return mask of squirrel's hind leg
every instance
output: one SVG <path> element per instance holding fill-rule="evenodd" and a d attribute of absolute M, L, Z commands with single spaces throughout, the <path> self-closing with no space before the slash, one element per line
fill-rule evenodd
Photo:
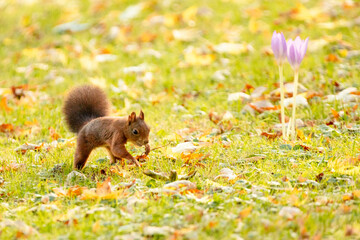
<path fill-rule="evenodd" d="M 106 147 L 107 150 L 110 158 L 110 163 L 113 164 L 120 160 L 122 160 L 114 156 L 110 149 L 110 147 Z"/>
<path fill-rule="evenodd" d="M 80 170 L 84 167 L 93 148 L 94 147 L 92 147 L 85 143 L 85 141 L 80 138 L 79 137 L 77 144 L 74 161 L 74 168 Z"/>

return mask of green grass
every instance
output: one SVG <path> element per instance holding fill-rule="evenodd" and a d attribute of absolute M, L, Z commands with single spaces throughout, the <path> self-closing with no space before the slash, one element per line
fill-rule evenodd
<path fill-rule="evenodd" d="M 345 48 L 347 53 L 360 49 L 359 2 L 347 8 L 342 4 L 332 7 L 332 17 L 323 5 L 329 1 L 305 1 L 302 14 L 309 14 L 305 20 L 294 14 L 296 3 L 280 1 L 152 1 L 133 19 L 123 23 L 118 17 L 126 8 L 136 2 L 115 0 L 101 5 L 101 1 L 0 1 L 0 99 L 6 98 L 9 112 L 0 103 L 0 124 L 11 124 L 16 128 L 16 132 L 0 132 L 0 176 L 5 180 L 0 189 L 0 239 L 11 239 L 23 237 L 33 239 L 286 239 L 360 239 L 360 200 L 355 191 L 360 189 L 359 160 L 360 132 L 346 129 L 359 126 L 359 108 L 338 119 L 338 126 L 323 127 L 334 118 L 330 110 L 347 111 L 359 102 L 352 102 L 350 106 L 340 101 L 326 104 L 323 97 L 310 99 L 308 107 L 300 107 L 297 114 L 308 125 L 301 129 L 306 137 L 312 134 L 308 141 L 298 139 L 289 145 L 305 144 L 313 148 L 308 151 L 289 147 L 280 138 L 269 140 L 258 133 L 271 131 L 278 120 L 278 110 L 253 115 L 240 113 L 246 103 L 226 101 L 230 93 L 239 92 L 247 85 L 267 87 L 266 99 L 274 88 L 278 75 L 274 57 L 266 55 L 263 47 L 269 47 L 273 30 L 283 31 L 287 38 L 299 35 L 303 38 L 310 37 L 309 48 L 319 39 L 335 38 L 336 34 L 342 34 L 342 38 L 330 41 L 323 47 L 308 51 L 301 66 L 299 82 L 311 91 L 321 92 L 324 96 L 337 93 L 334 80 L 344 87 L 359 87 L 359 71 L 360 55 L 349 57 L 342 55 Z M 75 86 L 96 81 L 105 89 L 113 104 L 113 115 L 125 115 L 143 109 L 147 123 L 151 126 L 150 143 L 152 147 L 167 146 L 151 152 L 144 168 L 160 172 L 169 172 L 173 169 L 182 175 L 196 169 L 196 175 L 190 181 L 196 184 L 197 192 L 171 195 L 156 193 L 165 183 L 144 175 L 140 169 L 123 169 L 124 175 L 111 174 L 109 162 L 96 160 L 106 157 L 106 151 L 99 149 L 93 152 L 83 172 L 87 179 L 67 183 L 66 179 L 72 168 L 74 145 L 18 153 L 14 150 L 25 143 L 49 143 L 53 142 L 49 128 L 53 128 L 62 140 L 74 137 L 66 127 L 61 111 L 62 104 L 67 91 Z M 54 194 L 53 188 L 77 186 L 96 188 L 98 182 L 103 182 L 109 175 L 113 186 L 136 179 L 136 184 L 126 191 L 126 195 L 110 200 L 81 200 L 79 196 L 61 197 Z M 172 153 L 171 148 L 186 140 L 209 142 L 196 152 L 207 156 L 198 167 L 183 167 L 184 161 L 179 154 Z M 237 30 L 235 42 L 252 44 L 253 51 L 234 55 L 211 52 L 209 46 L 231 41 L 227 38 L 228 32 Z M 185 61 L 184 50 L 190 46 L 205 49 L 216 57 L 208 66 L 180 66 Z M 222 114 L 228 111 L 235 117 L 230 120 L 232 127 L 223 134 L 216 134 L 217 126 L 209 120 L 208 114 L 213 111 Z M 124 74 L 124 67 L 136 66 L 146 63 L 156 82 L 150 87 L 139 81 L 137 74 Z M 201 31 L 201 36 L 193 41 L 184 42 L 171 38 L 173 29 L 185 28 L 190 26 Z M 74 20 L 89 24 L 89 30 L 73 33 L 55 33 L 54 26 Z M 90 66 L 101 51 L 117 55 L 117 60 Z M 9 88 L 23 84 L 30 86 L 26 96 L 19 99 L 13 97 Z M 186 22 L 179 16 L 191 6 L 201 7 L 198 14 Z M 301 212 L 292 219 L 278 214 L 286 206 L 299 208 Z M 237 176 L 236 180 L 215 179 L 225 167 L 232 169 Z M 165 16 L 166 21 L 177 19 L 174 24 L 148 24 L 152 16 Z M 148 226 L 170 227 L 171 231 L 153 235 L 148 233 Z M 223 82 L 212 77 L 215 71 L 224 69 L 231 73 Z M 120 78 L 127 84 L 128 91 L 118 93 L 113 90 Z M 120 36 L 114 39 L 109 38 L 110 27 L 120 27 Z M 293 71 L 286 64 L 284 74 L 286 81 L 293 81 Z M 161 52 L 161 58 L 143 54 L 147 48 Z M 155 34 L 156 38 L 150 42 L 140 41 L 144 34 Z M 329 62 L 325 60 L 329 54 L 336 54 L 341 62 Z M 144 150 L 128 145 L 133 155 L 139 155 Z M 249 9 L 257 9 L 261 14 L 253 20 Z M 258 21 L 258 31 L 252 31 L 250 21 Z M 351 23 L 350 27 L 335 24 L 341 20 Z M 174 106 L 182 105 L 186 111 L 175 111 Z M 129 45 L 138 46 L 134 52 L 127 51 Z M 322 23 L 335 23 L 331 28 L 322 27 Z M 61 164 L 61 171 L 52 171 L 57 164 Z M 15 163 L 20 164 L 18 170 L 11 167 Z M 286 112 L 289 117 L 292 111 L 289 107 Z M 324 174 L 321 182 L 316 176 Z M 160 99 L 158 103 L 151 102 L 156 98 Z M 9 226 L 9 220 L 17 222 Z M 34 229 L 28 230 L 23 223 Z M 314 8 L 320 11 L 316 16 Z M 180 131 L 187 132 L 181 137 Z"/>

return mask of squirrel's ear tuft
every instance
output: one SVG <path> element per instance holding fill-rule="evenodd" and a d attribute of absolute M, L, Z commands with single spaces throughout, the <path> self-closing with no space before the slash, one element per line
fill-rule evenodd
<path fill-rule="evenodd" d="M 139 117 L 141 120 L 144 120 L 144 114 L 142 110 L 140 110 Z"/>
<path fill-rule="evenodd" d="M 134 122 L 136 121 L 136 114 L 137 113 L 133 112 L 128 116 L 128 121 L 129 125 Z"/>

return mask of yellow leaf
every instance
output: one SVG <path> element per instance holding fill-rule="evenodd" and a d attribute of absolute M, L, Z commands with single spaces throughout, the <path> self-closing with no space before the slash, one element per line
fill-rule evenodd
<path fill-rule="evenodd" d="M 167 14 L 163 17 L 165 18 L 164 21 L 164 25 L 168 27 L 172 27 L 179 22 L 180 18 L 180 16 L 176 14 Z"/>
<path fill-rule="evenodd" d="M 360 190 L 354 190 L 352 193 L 352 197 L 355 199 L 360 199 Z"/>
<path fill-rule="evenodd" d="M 82 200 L 89 200 L 98 199 L 98 195 L 93 191 L 89 190 L 85 190 L 85 192 L 84 190 L 80 198 Z"/>
<path fill-rule="evenodd" d="M 101 226 L 100 223 L 100 221 L 96 221 L 92 226 L 92 232 L 94 233 L 98 232 Z"/>
<path fill-rule="evenodd" d="M 182 13 L 182 18 L 184 21 L 185 22 L 195 21 L 197 13 L 198 13 L 198 7 L 196 6 L 192 6 L 188 8 Z"/>
<path fill-rule="evenodd" d="M 258 32 L 259 28 L 259 23 L 257 19 L 253 17 L 252 17 L 249 22 L 249 23 L 248 27 L 250 32 L 253 33 L 254 33 Z"/>
<path fill-rule="evenodd" d="M 186 52 L 185 53 L 185 62 L 190 65 L 198 65 L 203 66 L 210 65 L 215 59 L 216 58 L 214 54 L 210 53 L 202 52 L 194 48 L 188 48 Z"/>

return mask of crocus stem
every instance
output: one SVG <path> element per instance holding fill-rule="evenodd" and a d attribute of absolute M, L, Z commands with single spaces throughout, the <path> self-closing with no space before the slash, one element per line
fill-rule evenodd
<path fill-rule="evenodd" d="M 292 118 L 290 118 L 288 124 L 288 126 L 286 132 L 286 139 L 288 139 L 291 128 L 292 122 Z"/>
<path fill-rule="evenodd" d="M 282 135 L 285 140 L 287 140 L 287 138 L 285 126 L 285 121 L 284 104 L 284 94 L 285 90 L 284 88 L 283 71 L 283 65 L 281 64 L 280 63 L 279 68 L 280 83 L 280 87 L 281 103 L 280 101 L 281 109 L 281 115 L 282 131 Z"/>
<path fill-rule="evenodd" d="M 295 141 L 296 139 L 296 101 L 298 85 L 298 81 L 299 71 L 297 70 L 295 70 L 294 83 L 293 97 L 292 120 L 292 140 Z"/>

